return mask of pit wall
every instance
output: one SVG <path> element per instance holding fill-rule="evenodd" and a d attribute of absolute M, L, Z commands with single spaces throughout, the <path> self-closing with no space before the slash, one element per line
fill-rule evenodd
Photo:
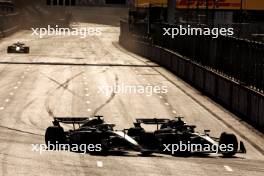
<path fill-rule="evenodd" d="M 247 122 L 264 133 L 264 95 L 254 91 L 229 79 L 218 74 L 211 70 L 191 61 L 191 60 L 180 55 L 167 49 L 151 44 L 151 42 L 143 42 L 129 32 L 129 24 L 125 21 L 121 21 L 120 27 L 121 31 L 119 39 L 119 42 L 123 47 L 132 52 L 148 59 L 166 68 L 182 79 L 208 96 L 235 114 L 243 120 Z"/>

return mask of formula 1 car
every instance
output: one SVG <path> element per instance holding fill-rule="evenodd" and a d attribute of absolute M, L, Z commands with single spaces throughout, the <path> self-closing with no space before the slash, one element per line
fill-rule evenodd
<path fill-rule="evenodd" d="M 154 152 L 164 153 L 168 154 L 177 155 L 191 155 L 198 154 L 221 153 L 225 157 L 231 157 L 239 152 L 246 153 L 246 150 L 243 142 L 240 142 L 240 148 L 238 151 L 238 142 L 237 137 L 233 134 L 223 132 L 219 138 L 212 137 L 208 134 L 210 130 L 206 130 L 203 134 L 195 132 L 196 126 L 192 125 L 187 125 L 182 119 L 182 117 L 178 117 L 175 119 L 136 119 L 136 123 L 134 123 L 134 127 L 126 129 L 127 134 L 137 141 L 140 146 L 144 148 L 145 151 Z M 157 129 L 153 132 L 147 132 L 143 127 L 142 129 L 141 124 L 157 125 Z M 182 145 L 182 149 L 180 148 Z"/>
<path fill-rule="evenodd" d="M 93 118 L 62 118 L 56 117 L 53 122 L 53 126 L 48 127 L 45 134 L 45 141 L 47 146 L 62 144 L 66 144 L 70 146 L 77 145 L 77 146 L 86 145 L 95 145 L 94 150 L 87 151 L 87 153 L 95 153 L 106 154 L 110 151 L 119 150 L 117 151 L 124 150 L 129 150 L 140 151 L 141 149 L 137 142 L 132 138 L 127 135 L 122 131 L 116 131 L 112 128 L 116 125 L 110 124 L 105 123 L 101 116 L 96 116 Z M 63 127 L 61 127 L 60 123 L 69 124 L 73 124 L 73 130 L 64 131 Z"/>
<path fill-rule="evenodd" d="M 7 51 L 7 53 L 29 53 L 29 48 L 27 45 L 26 47 L 24 43 L 17 42 L 10 46 L 8 46 Z"/>

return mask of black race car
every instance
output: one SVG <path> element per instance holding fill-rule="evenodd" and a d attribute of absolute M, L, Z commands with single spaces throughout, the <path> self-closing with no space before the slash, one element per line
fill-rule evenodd
<path fill-rule="evenodd" d="M 170 119 L 136 119 L 136 123 L 134 123 L 134 127 L 126 129 L 127 135 L 131 137 L 136 140 L 141 147 L 150 154 L 152 152 L 164 153 L 168 154 L 177 155 L 191 155 L 198 154 L 221 153 L 225 157 L 230 157 L 234 155 L 238 152 L 245 153 L 246 151 L 243 142 L 238 143 L 237 137 L 233 134 L 225 133 L 225 132 L 221 134 L 220 138 L 211 137 L 209 134 L 209 130 L 205 130 L 203 134 L 195 132 L 195 125 L 187 125 L 182 119 L 182 117 L 178 117 L 172 120 Z M 142 128 L 141 124 L 148 124 L 157 126 L 156 130 L 151 132 L 147 132 L 144 128 Z M 237 148 L 240 146 L 240 149 Z"/>
<path fill-rule="evenodd" d="M 93 150 L 85 151 L 88 153 L 102 153 L 106 154 L 110 151 L 119 150 L 117 151 L 124 150 L 129 150 L 140 151 L 141 149 L 137 142 L 132 138 L 127 135 L 122 131 L 116 131 L 112 128 L 116 125 L 110 124 L 105 123 L 101 116 L 95 116 L 95 118 L 62 118 L 56 117 L 53 122 L 53 126 L 48 127 L 45 134 L 45 141 L 47 146 L 53 146 L 57 145 L 63 146 L 67 145 L 68 147 L 73 148 L 73 146 L 89 145 Z M 63 127 L 61 127 L 60 123 L 70 124 L 74 125 L 72 130 L 64 131 Z M 92 145 L 95 147 L 90 146 Z"/>
<path fill-rule="evenodd" d="M 7 53 L 29 53 L 29 48 L 27 45 L 26 47 L 24 43 L 17 42 L 10 46 L 8 46 L 7 51 Z"/>

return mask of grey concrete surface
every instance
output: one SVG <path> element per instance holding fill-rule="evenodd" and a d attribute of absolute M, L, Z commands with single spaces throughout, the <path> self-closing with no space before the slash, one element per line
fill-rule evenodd
<path fill-rule="evenodd" d="M 1 162 L 0 167 L 0 175 L 102 175 L 182 175 L 243 175 L 262 176 L 264 172 L 264 157 L 256 148 L 244 140 L 248 153 L 244 155 L 240 154 L 233 158 L 223 158 L 219 155 L 212 154 L 207 157 L 174 157 L 156 154 L 150 157 L 142 157 L 133 151 L 125 155 L 94 156 L 63 151 L 44 152 L 41 154 L 32 150 L 31 144 L 43 144 L 45 129 L 51 124 L 52 116 L 89 116 L 95 114 L 104 115 L 106 121 L 117 125 L 116 129 L 123 129 L 131 126 L 135 118 L 143 117 L 147 118 L 160 117 L 165 118 L 183 115 L 188 123 L 197 125 L 200 132 L 204 129 L 211 129 L 212 135 L 219 136 L 222 131 L 234 132 L 199 103 L 205 104 L 208 108 L 217 113 L 235 128 L 241 129 L 244 135 L 253 139 L 259 144 L 263 146 L 263 138 L 238 121 L 233 119 L 232 115 L 200 94 L 182 81 L 163 69 L 145 59 L 128 52 L 118 45 L 119 28 L 100 24 L 74 22 L 75 27 L 100 27 L 103 31 L 101 36 L 95 36 L 84 39 L 74 36 L 62 36 L 46 37 L 42 39 L 31 35 L 31 31 L 22 31 L 2 40 L 0 46 L 0 153 Z M 107 85 L 112 86 L 121 84 L 132 85 L 163 85 L 168 87 L 168 93 L 151 95 L 127 93 L 107 95 L 99 91 L 99 87 Z M 31 47 L 31 53 L 27 55 L 7 54 L 6 47 L 16 41 L 22 41 Z M 197 99 L 191 98 L 190 94 Z"/>

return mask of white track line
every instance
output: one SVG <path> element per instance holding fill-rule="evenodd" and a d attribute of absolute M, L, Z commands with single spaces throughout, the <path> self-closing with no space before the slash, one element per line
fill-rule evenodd
<path fill-rule="evenodd" d="M 97 161 L 97 167 L 103 167 L 103 162 L 101 161 Z"/>
<path fill-rule="evenodd" d="M 234 170 L 230 167 L 226 165 L 223 167 L 227 170 L 225 171 L 231 172 Z"/>

